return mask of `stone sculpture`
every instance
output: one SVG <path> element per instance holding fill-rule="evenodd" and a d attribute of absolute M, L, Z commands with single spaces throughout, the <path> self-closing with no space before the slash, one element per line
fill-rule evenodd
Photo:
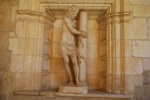
<path fill-rule="evenodd" d="M 77 15 L 79 11 L 79 9 L 74 5 L 72 6 L 70 6 L 67 13 L 64 18 L 62 26 L 63 33 L 62 31 L 61 46 L 61 51 L 65 64 L 66 69 L 69 76 L 70 82 L 69 80 L 69 84 L 73 84 L 73 76 L 71 72 L 71 68 L 69 67 L 73 67 L 75 79 L 75 83 L 77 86 L 81 86 L 80 82 L 79 81 L 79 67 L 77 58 L 78 54 L 76 44 L 75 46 L 76 41 L 75 39 L 75 35 L 80 35 L 84 37 L 87 37 L 87 33 L 80 30 L 79 32 L 76 28 L 76 23 L 75 18 Z M 73 66 L 69 66 L 70 61 L 72 62 Z"/>

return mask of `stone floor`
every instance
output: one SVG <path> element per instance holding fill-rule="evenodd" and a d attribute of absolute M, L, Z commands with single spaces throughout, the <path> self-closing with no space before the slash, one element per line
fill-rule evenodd
<path fill-rule="evenodd" d="M 113 94 L 97 91 L 90 91 L 86 94 L 79 94 L 77 95 L 73 94 L 67 95 L 69 94 L 65 95 L 67 94 L 61 94 L 57 92 L 41 91 L 15 91 L 14 94 L 9 100 L 133 100 L 132 97 L 133 99 L 133 95 L 125 95 L 117 94 Z"/>

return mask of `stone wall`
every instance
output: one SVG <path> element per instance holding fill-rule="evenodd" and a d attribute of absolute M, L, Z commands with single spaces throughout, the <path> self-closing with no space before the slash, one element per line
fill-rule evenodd
<path fill-rule="evenodd" d="M 14 73 L 10 71 L 11 67 L 10 69 L 11 61 L 11 56 L 12 52 L 10 51 L 8 47 L 9 43 L 9 36 L 10 38 L 9 34 L 14 33 L 16 24 L 14 21 L 12 14 L 13 13 L 14 13 L 13 11 L 17 8 L 18 4 L 18 0 L 0 0 L 0 99 L 2 100 L 6 100 L 8 96 L 8 93 L 13 90 L 14 86 L 15 79 L 14 78 Z"/>
<path fill-rule="evenodd" d="M 133 73 L 133 77 L 132 79 L 135 87 L 135 96 L 136 100 L 149 100 L 150 97 L 146 94 L 150 94 L 150 88 L 149 90 L 150 84 L 150 9 L 150 1 L 148 0 L 130 0 L 130 9 L 132 12 L 133 13 L 132 16 L 133 17 L 131 22 L 130 23 L 129 34 L 130 34 L 128 38 L 131 41 L 132 45 L 132 59 L 129 63 L 133 64 L 132 65 L 130 70 L 133 70 L 132 75 Z M 134 62 L 133 60 L 134 58 Z"/>

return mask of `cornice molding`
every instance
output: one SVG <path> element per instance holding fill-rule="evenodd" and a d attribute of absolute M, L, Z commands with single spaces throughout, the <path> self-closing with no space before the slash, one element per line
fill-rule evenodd
<path fill-rule="evenodd" d="M 97 22 L 99 23 L 103 20 L 107 18 L 111 18 L 120 17 L 120 19 L 121 21 L 119 22 L 130 21 L 131 12 L 118 12 L 114 13 L 104 14 L 98 17 Z M 114 20 L 113 22 L 115 22 Z M 126 18 L 125 19 L 125 17 L 126 17 Z"/>
<path fill-rule="evenodd" d="M 47 18 L 53 22 L 56 21 L 55 17 L 50 15 L 46 13 L 37 12 L 37 11 L 23 10 L 18 10 L 18 12 L 17 10 L 18 14 L 24 14 L 31 15 L 42 16 Z"/>

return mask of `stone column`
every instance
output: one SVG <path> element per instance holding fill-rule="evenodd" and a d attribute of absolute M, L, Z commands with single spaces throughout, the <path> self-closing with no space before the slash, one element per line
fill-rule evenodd
<path fill-rule="evenodd" d="M 79 66 L 80 72 L 79 79 L 82 85 L 85 85 L 86 83 L 86 63 L 85 65 L 86 57 L 86 43 L 87 39 L 82 36 L 79 36 L 78 41 L 78 45 L 79 53 L 81 56 L 79 58 Z M 80 12 L 79 21 L 79 30 L 87 32 L 87 12 L 83 11 Z"/>

